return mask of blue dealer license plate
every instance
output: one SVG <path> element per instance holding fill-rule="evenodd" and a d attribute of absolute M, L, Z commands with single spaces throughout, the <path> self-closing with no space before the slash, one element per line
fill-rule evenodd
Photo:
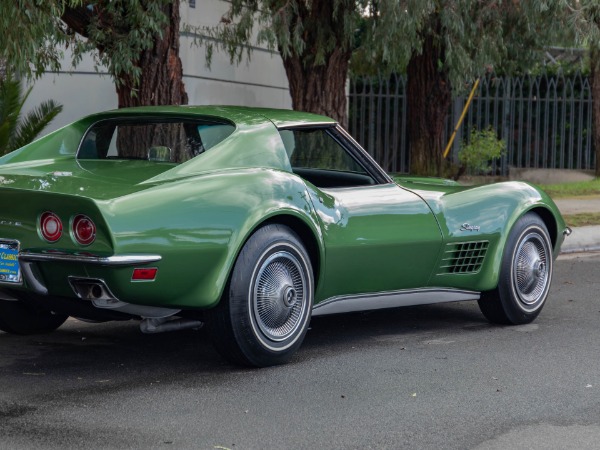
<path fill-rule="evenodd" d="M 19 249 L 19 244 L 17 241 L 9 240 L 0 240 L 0 282 L 9 283 L 20 283 L 21 280 L 19 263 L 18 259 Z"/>

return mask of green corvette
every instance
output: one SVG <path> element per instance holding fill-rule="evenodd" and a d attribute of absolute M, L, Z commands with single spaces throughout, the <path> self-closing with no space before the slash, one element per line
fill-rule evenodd
<path fill-rule="evenodd" d="M 493 323 L 522 324 L 535 320 L 547 299 L 555 260 L 568 229 L 552 200 L 536 187 L 516 181 L 468 188 L 445 180 L 406 177 L 397 185 L 339 125 L 329 118 L 300 112 L 239 107 L 152 107 L 117 110 L 88 116 L 0 159 L 0 331 L 24 334 L 54 331 L 70 316 L 89 321 L 138 319 L 144 333 L 198 327 L 206 323 L 217 350 L 230 361 L 258 367 L 285 363 L 301 345 L 312 316 L 440 302 L 477 300 L 485 317 Z"/>

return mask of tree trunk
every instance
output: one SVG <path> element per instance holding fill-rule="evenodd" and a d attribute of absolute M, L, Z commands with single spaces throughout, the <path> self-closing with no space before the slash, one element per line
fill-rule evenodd
<path fill-rule="evenodd" d="M 338 47 L 329 54 L 324 65 L 305 65 L 300 57 L 295 54 L 283 59 L 283 63 L 287 75 L 293 110 L 304 111 L 329 116 L 340 123 L 346 129 L 348 124 L 346 89 L 346 81 L 348 74 L 349 62 L 352 52 Z"/>
<path fill-rule="evenodd" d="M 429 175 L 442 176 L 443 162 L 443 150 L 444 146 L 443 137 L 445 122 L 451 103 L 451 86 L 447 72 L 439 70 L 437 66 L 438 61 L 445 61 L 444 49 L 437 44 L 433 37 L 429 36 L 424 40 L 421 54 L 413 53 L 407 68 L 407 98 L 409 125 L 410 173 L 421 175 Z"/>
<path fill-rule="evenodd" d="M 174 0 L 161 7 L 168 20 L 168 24 L 161 35 L 154 36 L 154 44 L 152 48 L 142 52 L 135 64 L 141 71 L 137 86 L 131 74 L 121 73 L 114 73 L 119 108 L 124 107 L 154 105 L 172 105 L 187 104 L 188 99 L 182 78 L 183 74 L 182 65 L 179 55 L 179 48 L 180 0 Z M 67 8 L 61 18 L 69 27 L 73 31 L 84 37 L 88 37 L 88 28 L 94 14 L 99 14 L 94 8 L 82 7 Z M 112 32 L 113 25 L 110 21 L 110 17 L 105 17 L 100 26 Z M 108 52 L 109 50 L 102 48 L 98 48 L 98 52 Z"/>
<path fill-rule="evenodd" d="M 349 42 L 343 28 L 344 16 L 357 7 L 355 2 L 333 2 L 329 0 L 312 0 L 308 2 L 293 2 L 297 6 L 291 7 L 289 2 L 271 2 L 271 12 L 273 16 L 280 15 L 285 11 L 292 17 L 289 24 L 290 30 L 303 29 L 302 39 L 305 45 L 303 49 L 279 47 L 288 80 L 293 109 L 328 116 L 339 122 L 342 127 L 347 128 L 348 122 L 347 111 L 346 82 L 348 75 L 350 59 L 352 55 L 352 46 Z M 322 58 L 317 57 L 317 49 L 327 45 L 322 41 L 326 38 L 328 48 Z M 285 3 L 283 7 L 275 6 Z M 331 42 L 336 43 L 330 48 Z"/>
<path fill-rule="evenodd" d="M 590 55 L 591 67 L 590 77 L 592 94 L 592 141 L 596 157 L 595 166 L 595 176 L 600 178 L 600 65 L 597 61 L 600 56 L 599 52 L 595 51 L 591 51 Z"/>
<path fill-rule="evenodd" d="M 163 7 L 163 12 L 169 19 L 169 25 L 163 32 L 162 36 L 156 35 L 153 48 L 143 51 L 137 63 L 141 70 L 139 84 L 135 86 L 131 74 L 119 74 L 120 82 L 115 85 L 118 97 L 118 107 L 144 106 L 149 105 L 179 105 L 188 103 L 188 98 L 183 81 L 183 73 L 182 64 L 179 54 L 180 37 L 179 28 L 180 21 L 179 0 L 176 0 Z"/>

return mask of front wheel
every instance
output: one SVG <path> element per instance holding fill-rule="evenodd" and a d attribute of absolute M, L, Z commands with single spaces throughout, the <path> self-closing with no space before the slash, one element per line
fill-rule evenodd
<path fill-rule="evenodd" d="M 234 266 L 226 292 L 219 305 L 209 312 L 208 326 L 215 346 L 221 355 L 234 363 L 260 367 L 276 365 L 287 362 L 300 346 L 308 329 L 313 303 L 313 273 L 309 256 L 298 236 L 286 225 L 270 224 L 259 229 L 251 236 L 242 249 Z"/>
<path fill-rule="evenodd" d="M 538 315 L 543 307 L 547 298 L 552 277 L 553 267 L 552 246 L 546 226 L 537 214 L 528 213 L 518 220 L 511 231 L 507 240 L 502 260 L 498 286 L 495 290 L 483 293 L 479 301 L 480 308 L 485 317 L 491 322 L 505 324 L 524 324 L 532 322 Z"/>

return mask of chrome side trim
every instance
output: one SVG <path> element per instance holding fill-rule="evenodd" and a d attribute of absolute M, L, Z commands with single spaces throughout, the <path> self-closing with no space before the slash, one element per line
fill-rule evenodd
<path fill-rule="evenodd" d="M 319 128 L 323 129 L 324 128 L 333 128 L 338 124 L 333 120 L 331 121 L 309 122 L 300 121 L 289 123 L 283 125 L 277 126 L 278 130 L 302 129 Z"/>
<path fill-rule="evenodd" d="M 374 293 L 359 294 L 333 297 L 323 301 L 313 307 L 312 316 L 316 316 L 341 313 L 398 307 L 451 302 L 469 300 L 478 300 L 480 297 L 480 292 L 447 288 L 425 288 L 423 289 L 414 289 Z"/>
<path fill-rule="evenodd" d="M 19 262 L 23 264 L 29 262 L 35 261 L 44 262 L 68 262 L 109 266 L 122 266 L 151 263 L 159 261 L 163 258 L 159 255 L 117 255 L 105 257 L 84 255 L 61 253 L 43 253 L 22 251 L 19 255 Z"/>

